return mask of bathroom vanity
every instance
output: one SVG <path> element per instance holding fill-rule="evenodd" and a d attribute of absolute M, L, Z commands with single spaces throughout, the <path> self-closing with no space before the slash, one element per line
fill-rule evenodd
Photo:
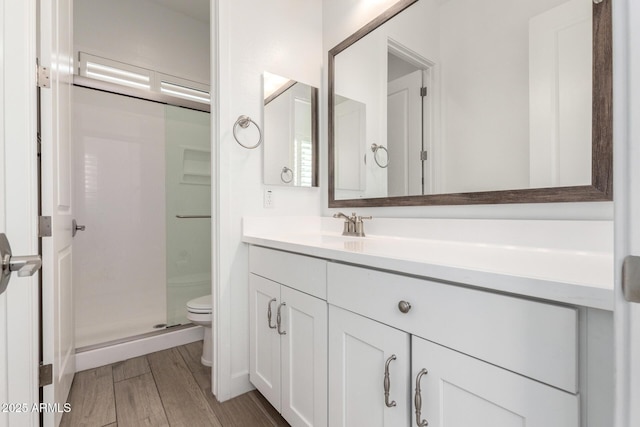
<path fill-rule="evenodd" d="M 296 220 L 244 218 L 244 241 L 250 244 L 249 268 L 250 296 L 250 380 L 292 426 L 427 426 L 454 426 L 483 425 L 495 427 L 519 425 L 568 427 L 612 425 L 613 405 L 612 289 L 613 271 L 611 255 L 595 247 L 580 251 L 563 248 L 544 248 L 494 242 L 480 243 L 391 236 L 345 237 L 326 230 L 340 228 L 336 219 L 298 220 L 318 224 L 290 228 Z M 286 233 L 286 229 L 303 229 L 305 233 Z M 463 228 L 473 221 L 463 221 Z"/>

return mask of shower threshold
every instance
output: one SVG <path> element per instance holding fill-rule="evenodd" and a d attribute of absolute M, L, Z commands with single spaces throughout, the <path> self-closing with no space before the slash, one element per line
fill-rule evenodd
<path fill-rule="evenodd" d="M 77 348 L 75 352 L 76 354 L 95 350 L 113 346 L 116 345 L 126 343 L 160 335 L 170 332 L 198 327 L 198 325 L 188 323 L 184 324 L 164 326 L 159 330 L 137 335 L 127 337 L 119 339 Z"/>

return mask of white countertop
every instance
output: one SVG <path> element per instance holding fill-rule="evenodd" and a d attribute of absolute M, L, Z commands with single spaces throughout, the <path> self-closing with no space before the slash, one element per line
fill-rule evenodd
<path fill-rule="evenodd" d="M 475 242 L 426 238 L 422 236 L 418 238 L 370 234 L 365 237 L 343 237 L 340 233 L 323 229 L 323 221 L 274 218 L 245 218 L 243 240 L 247 243 L 342 262 L 483 288 L 576 305 L 609 310 L 613 310 L 613 253 L 591 247 L 587 251 L 575 248 L 523 246 L 509 242 Z M 496 226 L 495 222 L 483 222 L 482 227 Z M 296 232 L 286 230 L 302 230 Z"/>

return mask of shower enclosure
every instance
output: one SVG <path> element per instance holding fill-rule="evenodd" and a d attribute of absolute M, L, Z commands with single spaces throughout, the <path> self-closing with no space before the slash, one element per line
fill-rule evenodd
<path fill-rule="evenodd" d="M 211 293 L 211 228 L 210 121 L 208 113 L 75 86 L 73 96 L 74 176 L 78 224 L 86 225 L 86 230 L 77 234 L 74 243 L 74 284 L 76 343 L 78 349 L 97 346 L 188 323 L 185 304 L 188 300 Z"/>

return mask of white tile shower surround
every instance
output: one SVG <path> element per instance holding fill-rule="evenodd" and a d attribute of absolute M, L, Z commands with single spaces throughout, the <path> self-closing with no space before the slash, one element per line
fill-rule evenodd
<path fill-rule="evenodd" d="M 324 258 L 489 289 L 560 302 L 608 310 L 613 310 L 613 223 L 609 221 L 418 219 L 375 218 L 365 222 L 366 238 L 341 236 L 343 220 L 326 217 L 244 217 L 243 222 L 243 242 Z"/>

